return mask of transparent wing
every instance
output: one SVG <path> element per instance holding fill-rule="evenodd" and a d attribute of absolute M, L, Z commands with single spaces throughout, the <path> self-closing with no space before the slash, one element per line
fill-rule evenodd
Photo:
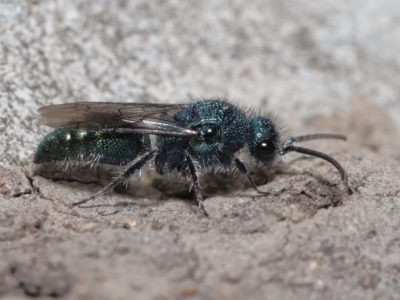
<path fill-rule="evenodd" d="M 185 136 L 189 137 L 197 135 L 197 131 L 193 130 L 173 121 L 173 116 L 180 110 L 189 104 L 169 104 L 135 103 L 88 102 L 78 102 L 74 103 L 46 106 L 39 109 L 37 118 L 40 123 L 47 126 L 55 128 L 83 129 L 87 130 L 116 129 L 141 133 L 178 136 Z"/>

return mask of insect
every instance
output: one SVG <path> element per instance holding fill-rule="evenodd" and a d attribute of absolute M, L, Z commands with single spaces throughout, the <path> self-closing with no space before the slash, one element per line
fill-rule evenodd
<path fill-rule="evenodd" d="M 259 190 L 253 180 L 244 162 L 235 155 L 241 151 L 246 151 L 252 160 L 263 165 L 270 165 L 277 158 L 291 152 L 295 152 L 318 157 L 331 163 L 339 172 L 342 181 L 346 181 L 346 172 L 335 159 L 323 153 L 311 149 L 295 146 L 294 143 L 322 139 L 333 139 L 346 140 L 345 136 L 337 134 L 316 134 L 294 137 L 282 141 L 281 133 L 274 121 L 270 118 L 261 116 L 251 116 L 228 101 L 216 99 L 184 104 L 116 103 L 102 102 L 81 102 L 66 104 L 45 106 L 38 110 L 38 119 L 40 123 L 57 129 L 45 137 L 38 147 L 34 159 L 35 163 L 76 160 L 115 165 L 129 165 L 126 170 L 100 191 L 87 198 L 72 204 L 79 205 L 97 198 L 113 188 L 137 172 L 149 162 L 153 162 L 157 173 L 165 175 L 176 169 L 192 183 L 199 207 L 204 215 L 208 215 L 205 209 L 199 179 L 200 168 L 208 172 L 235 166 L 239 172 L 246 176 L 253 188 L 260 193 L 269 194 Z M 156 135 L 154 146 L 150 141 L 150 135 Z"/>

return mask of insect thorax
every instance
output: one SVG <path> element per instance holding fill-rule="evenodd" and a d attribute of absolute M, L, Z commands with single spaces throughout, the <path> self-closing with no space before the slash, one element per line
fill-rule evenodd
<path fill-rule="evenodd" d="M 232 160 L 231 156 L 245 145 L 249 126 L 244 112 L 229 103 L 219 100 L 208 100 L 195 103 L 186 107 L 174 115 L 174 121 L 190 128 L 198 130 L 199 134 L 198 138 L 192 139 L 160 136 L 157 140 L 157 146 L 166 148 L 168 155 L 168 160 L 163 172 L 167 173 L 178 167 L 184 158 L 184 150 L 188 151 L 191 156 L 203 167 L 216 165 L 229 166 Z"/>

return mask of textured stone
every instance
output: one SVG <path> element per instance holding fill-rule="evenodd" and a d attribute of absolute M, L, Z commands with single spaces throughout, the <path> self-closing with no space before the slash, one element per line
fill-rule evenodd
<path fill-rule="evenodd" d="M 80 299 L 205 299 L 395 299 L 400 293 L 400 208 L 400 113 L 399 50 L 400 6 L 398 1 L 326 1 L 322 4 L 306 1 L 134 1 L 4 1 L 0 3 L 0 26 L 4 31 L 0 40 L 0 296 L 16 299 L 35 296 Z M 71 203 L 90 195 L 109 182 L 113 171 L 106 167 L 49 168 L 33 166 L 31 162 L 35 146 L 49 129 L 37 124 L 34 111 L 43 105 L 78 101 L 165 102 L 186 101 L 200 97 L 226 97 L 241 105 L 277 114 L 290 135 L 319 132 L 334 132 L 348 135 L 348 142 L 316 141 L 306 146 L 330 154 L 341 163 L 348 173 L 348 188 L 341 183 L 336 169 L 320 159 L 289 155 L 271 174 L 269 183 L 264 186 L 267 170 L 252 169 L 260 189 L 272 192 L 268 197 L 257 195 L 239 175 L 206 175 L 201 177 L 209 218 L 202 217 L 185 182 L 173 176 L 156 176 L 154 170 L 144 170 L 141 177 L 133 179 L 128 190 L 119 188 L 83 208 L 71 207 Z"/>

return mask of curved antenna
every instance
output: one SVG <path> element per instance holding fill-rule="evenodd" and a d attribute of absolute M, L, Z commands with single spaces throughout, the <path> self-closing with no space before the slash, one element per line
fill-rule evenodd
<path fill-rule="evenodd" d="M 337 169 L 340 174 L 342 182 L 347 180 L 347 175 L 340 163 L 330 156 L 321 152 L 307 148 L 295 146 L 292 144 L 295 142 L 302 142 L 320 139 L 337 139 L 346 141 L 347 137 L 343 135 L 335 134 L 310 134 L 312 135 L 307 135 L 289 138 L 283 145 L 283 148 L 279 151 L 279 155 L 284 155 L 290 152 L 296 152 L 308 155 L 317 157 L 327 161 L 333 165 Z"/>
<path fill-rule="evenodd" d="M 342 166 L 333 158 L 321 152 L 310 149 L 291 145 L 282 150 L 285 151 L 280 154 L 281 155 L 287 154 L 289 152 L 296 152 L 313 156 L 318 157 L 325 160 L 329 162 L 336 167 L 340 174 L 341 178 L 342 181 L 346 181 L 347 177 L 346 173 Z"/>
<path fill-rule="evenodd" d="M 321 139 L 336 139 L 346 141 L 347 139 L 347 137 L 343 135 L 337 134 L 332 134 L 316 133 L 318 134 L 302 135 L 304 136 L 293 137 L 289 138 L 284 144 L 284 148 L 285 148 L 290 145 L 291 145 L 296 142 L 304 142 Z"/>

